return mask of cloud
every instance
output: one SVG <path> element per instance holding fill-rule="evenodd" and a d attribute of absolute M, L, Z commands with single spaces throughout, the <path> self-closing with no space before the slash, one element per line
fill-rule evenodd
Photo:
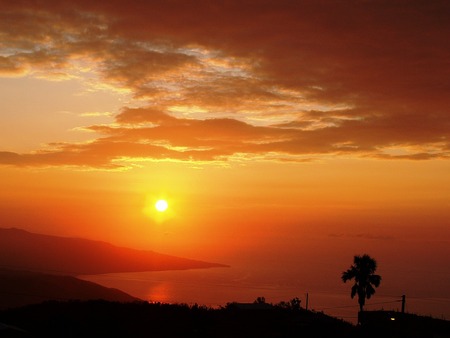
<path fill-rule="evenodd" d="M 294 1 L 231 1 L 219 4 L 198 0 L 195 5 L 176 0 L 169 2 L 162 1 L 96 2 L 80 0 L 69 3 L 20 1 L 0 3 L 0 75 L 11 76 L 28 75 L 58 79 L 94 74 L 109 86 L 128 90 L 134 98 L 134 108 L 123 107 L 111 125 L 85 127 L 104 136 L 85 144 L 66 144 L 26 154 L 1 153 L 0 163 L 12 165 L 77 165 L 109 168 L 129 164 L 133 158 L 153 160 L 216 161 L 238 156 L 273 159 L 292 160 L 332 154 L 368 157 L 379 159 L 423 160 L 448 158 L 450 146 L 449 98 L 450 86 L 449 47 L 445 42 L 450 32 L 450 25 L 445 15 L 450 10 L 448 1 L 419 2 L 385 1 L 372 2 Z"/>
<path fill-rule="evenodd" d="M 121 113 L 116 116 L 116 121 L 120 124 L 132 124 L 149 123 L 153 123 L 158 125 L 163 124 L 173 123 L 177 123 L 177 119 L 173 117 L 168 115 L 160 110 L 153 108 L 135 108 L 137 109 L 124 108 Z"/>
<path fill-rule="evenodd" d="M 359 239 L 378 240 L 384 240 L 382 241 L 389 240 L 395 240 L 396 238 L 392 236 L 380 235 L 376 235 L 368 233 L 351 234 L 337 233 L 333 233 L 329 234 L 329 237 L 340 238 L 355 238 Z"/>
<path fill-rule="evenodd" d="M 78 166 L 86 166 L 110 169 L 129 166 L 135 158 L 137 162 L 144 160 L 209 161 L 221 161 L 229 157 L 245 154 L 249 157 L 259 158 L 267 154 L 267 159 L 303 161 L 305 155 L 312 156 L 320 154 L 352 154 L 382 158 L 423 159 L 449 157 L 443 153 L 435 154 L 420 153 L 391 155 L 381 153 L 377 147 L 381 147 L 381 143 L 376 141 L 362 126 L 359 132 L 355 126 L 328 127 L 311 130 L 303 130 L 294 128 L 263 126 L 256 126 L 232 119 L 209 119 L 203 120 L 178 118 L 153 108 L 126 108 L 116 118 L 116 125 L 95 125 L 87 128 L 105 136 L 91 142 L 78 144 L 61 143 L 52 145 L 52 149 L 43 150 L 30 154 L 19 154 L 4 152 L 0 154 L 0 164 L 23 166 L 50 166 L 55 165 Z M 346 133 L 340 132 L 341 127 L 348 129 Z"/>

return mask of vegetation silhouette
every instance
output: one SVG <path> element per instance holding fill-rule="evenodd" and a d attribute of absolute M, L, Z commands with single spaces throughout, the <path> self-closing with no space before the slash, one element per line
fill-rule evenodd
<path fill-rule="evenodd" d="M 99 300 L 91 301 L 51 301 L 19 308 L 0 311 L 0 323 L 19 328 L 30 334 L 23 337 L 131 337 L 135 338 L 146 337 L 161 337 L 170 338 L 174 337 L 235 338 L 264 338 L 281 337 L 292 338 L 301 336 L 310 337 L 325 337 L 348 338 L 357 337 L 356 327 L 345 321 L 298 307 L 298 299 L 292 301 L 275 304 L 263 303 L 267 307 L 262 307 L 257 303 L 246 303 L 249 307 L 240 307 L 238 303 L 230 303 L 223 307 L 214 309 L 196 304 L 192 305 L 139 302 L 124 303 Z"/>
<path fill-rule="evenodd" d="M 366 298 L 370 299 L 375 292 L 375 287 L 379 287 L 381 280 L 381 276 L 376 274 L 377 264 L 376 260 L 366 254 L 362 255 L 358 255 L 354 256 L 353 265 L 347 270 L 342 273 L 342 279 L 344 283 L 350 280 L 354 279 L 355 282 L 351 289 L 351 299 L 357 294 L 358 296 L 358 301 L 361 313 L 364 307 Z"/>
<path fill-rule="evenodd" d="M 365 311 L 360 313 L 364 318 L 360 325 L 356 326 L 342 320 L 328 316 L 321 312 L 309 311 L 298 306 L 300 301 L 295 298 L 290 301 L 277 304 L 265 303 L 229 303 L 224 307 L 214 308 L 198 305 L 151 303 L 143 301 L 127 302 L 114 302 L 102 300 L 80 301 L 51 301 L 0 311 L 0 337 L 65 337 L 69 338 L 88 337 L 131 337 L 136 338 L 158 337 L 165 338 L 192 337 L 215 338 L 273 338 L 277 337 L 290 338 L 304 337 L 313 338 L 331 337 L 336 338 L 410 338 L 449 337 L 450 329 L 450 321 L 441 320 L 391 311 Z"/>

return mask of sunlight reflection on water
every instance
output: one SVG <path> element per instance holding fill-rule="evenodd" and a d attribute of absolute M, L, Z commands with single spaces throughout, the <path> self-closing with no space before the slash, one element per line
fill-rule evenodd
<path fill-rule="evenodd" d="M 197 304 L 212 307 L 224 306 L 229 302 L 252 302 L 258 297 L 264 296 L 267 302 L 276 303 L 283 301 L 288 301 L 296 297 L 300 298 L 302 307 L 306 306 L 306 293 L 309 292 L 309 308 L 318 311 L 355 323 L 358 310 L 357 301 L 349 297 L 349 292 L 342 292 L 343 289 L 328 291 L 316 289 L 310 285 L 305 285 L 296 280 L 289 278 L 267 278 L 263 279 L 255 273 L 243 268 L 215 268 L 211 269 L 130 273 L 124 273 L 84 276 L 82 278 L 105 286 L 119 289 L 144 300 L 155 302 Z M 429 299 L 412 297 L 407 299 L 407 311 L 441 318 L 450 316 L 450 299 L 444 298 L 437 298 Z M 367 302 L 367 310 L 397 310 L 401 309 L 400 295 L 386 296 L 379 293 Z"/>

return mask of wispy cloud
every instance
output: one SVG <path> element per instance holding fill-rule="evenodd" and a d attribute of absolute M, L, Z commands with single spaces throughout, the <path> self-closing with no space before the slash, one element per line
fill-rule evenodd
<path fill-rule="evenodd" d="M 114 115 L 110 112 L 87 112 L 79 114 L 81 115 L 79 116 L 83 117 L 110 117 Z"/>
<path fill-rule="evenodd" d="M 369 233 L 348 234 L 338 233 L 329 234 L 329 237 L 340 238 L 355 238 L 359 239 L 376 240 L 384 240 L 382 241 L 389 240 L 395 240 L 396 238 L 391 236 L 381 235 L 377 235 Z"/>

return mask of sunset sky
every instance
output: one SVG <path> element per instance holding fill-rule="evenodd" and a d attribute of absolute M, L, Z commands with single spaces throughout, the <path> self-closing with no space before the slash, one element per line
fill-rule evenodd
<path fill-rule="evenodd" d="M 431 287 L 422 280 L 416 289 L 441 290 L 450 283 L 450 4 L 447 0 L 423 1 L 382 0 L 322 1 L 183 1 L 179 0 L 125 1 L 17 1 L 0 0 L 0 227 L 16 227 L 39 233 L 97 239 L 120 245 L 229 264 L 248 262 L 269 266 L 316 267 L 318 276 L 325 270 L 337 276 L 350 265 L 353 255 L 366 252 L 378 259 L 384 284 L 411 283 L 409 272 L 441 282 Z M 152 207 L 159 198 L 166 199 L 170 207 L 162 214 Z"/>

